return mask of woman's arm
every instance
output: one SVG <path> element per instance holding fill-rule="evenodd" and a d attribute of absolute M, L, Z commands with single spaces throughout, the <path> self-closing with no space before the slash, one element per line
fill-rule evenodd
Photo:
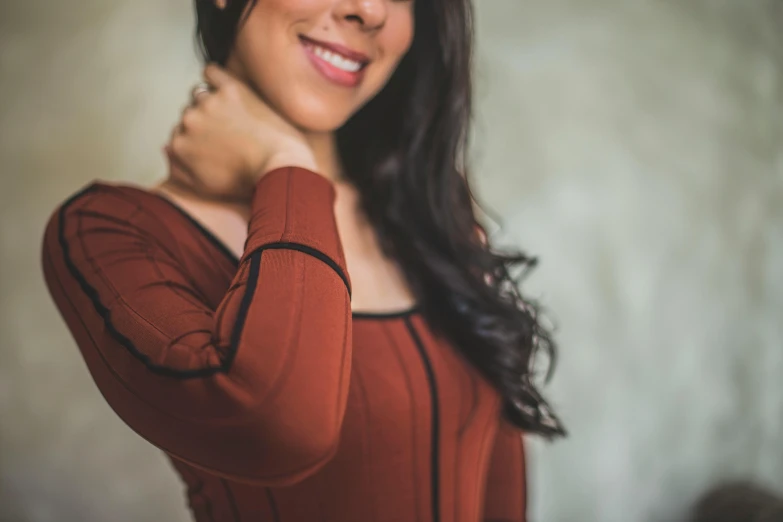
<path fill-rule="evenodd" d="M 287 485 L 311 475 L 335 454 L 347 398 L 351 360 L 350 282 L 333 212 L 335 188 L 329 179 L 301 167 L 284 167 L 269 172 L 257 182 L 253 198 L 248 240 L 235 279 L 214 313 L 169 249 L 150 233 L 151 226 L 163 226 L 134 202 L 99 189 L 84 191 L 63 204 L 51 218 L 46 229 L 42 255 L 46 284 L 77 343 L 100 391 L 119 416 L 141 436 L 173 456 L 226 478 L 265 485 Z"/>
<path fill-rule="evenodd" d="M 507 421 L 502 420 L 495 439 L 486 483 L 485 502 L 483 522 L 526 522 L 526 467 L 524 445 L 521 431 L 512 426 Z"/>

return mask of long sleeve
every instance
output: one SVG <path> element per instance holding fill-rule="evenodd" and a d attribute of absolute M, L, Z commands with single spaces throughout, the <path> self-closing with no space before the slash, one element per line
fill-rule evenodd
<path fill-rule="evenodd" d="M 88 188 L 65 202 L 52 216 L 45 231 L 42 259 L 46 285 L 78 345 L 96 385 L 116 413 L 137 433 L 174 457 L 220 476 L 260 485 L 289 485 L 314 473 L 335 454 L 347 400 L 351 362 L 351 334 L 350 283 L 333 209 L 336 193 L 333 184 L 321 175 L 298 167 L 284 167 L 268 173 L 256 184 L 246 245 L 235 278 L 216 310 L 212 309 L 171 250 L 177 247 L 160 241 L 149 230 L 159 224 L 134 200 Z"/>
<path fill-rule="evenodd" d="M 526 467 L 524 445 L 521 431 L 502 420 L 495 439 L 487 479 L 485 497 L 484 512 L 482 522 L 526 522 Z"/>

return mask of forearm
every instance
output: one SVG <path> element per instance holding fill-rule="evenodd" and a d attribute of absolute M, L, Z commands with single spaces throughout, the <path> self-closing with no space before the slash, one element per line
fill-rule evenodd
<path fill-rule="evenodd" d="M 334 191 L 316 172 L 274 171 L 259 183 L 247 246 L 231 286 L 215 312 L 203 303 L 188 274 L 141 222 L 154 222 L 155 216 L 140 216 L 138 206 L 112 194 L 84 193 L 66 202 L 47 227 L 43 256 L 46 282 L 80 349 L 96 384 L 118 415 L 143 437 L 176 457 L 218 474 L 240 480 L 283 485 L 311 473 L 327 460 L 336 447 L 347 398 L 351 359 L 350 286 L 332 210 Z"/>

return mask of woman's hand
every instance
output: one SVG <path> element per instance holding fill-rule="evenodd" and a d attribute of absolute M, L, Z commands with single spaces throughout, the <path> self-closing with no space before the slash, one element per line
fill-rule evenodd
<path fill-rule="evenodd" d="M 281 166 L 299 166 L 316 171 L 316 165 L 312 150 L 303 134 L 274 111 L 245 84 L 217 65 L 211 64 L 204 69 L 204 77 L 212 91 L 196 95 L 192 105 L 183 111 L 182 118 L 165 149 L 170 162 L 169 182 L 180 187 L 185 186 L 202 196 L 219 199 L 246 200 L 251 197 L 255 183 L 267 172 Z"/>

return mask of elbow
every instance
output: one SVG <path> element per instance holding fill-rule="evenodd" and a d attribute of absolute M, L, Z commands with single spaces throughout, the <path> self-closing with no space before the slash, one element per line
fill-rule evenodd
<path fill-rule="evenodd" d="M 245 456 L 249 462 L 255 462 L 252 472 L 258 483 L 267 486 L 289 486 L 310 477 L 324 467 L 338 453 L 348 398 L 349 380 L 346 375 L 351 369 L 343 366 L 336 368 L 335 377 L 320 379 L 311 378 L 312 372 L 304 376 L 283 381 L 280 386 L 272 390 L 259 390 L 251 395 L 262 398 L 254 405 L 240 436 L 247 443 Z M 232 433 L 238 432 L 229 428 Z"/>
<path fill-rule="evenodd" d="M 281 433 L 271 438 L 270 433 L 256 430 L 234 428 L 227 432 L 224 427 L 197 432 L 192 431 L 189 437 L 176 436 L 176 440 L 153 439 L 148 433 L 146 439 L 162 449 L 173 458 L 214 475 L 250 485 L 264 487 L 282 487 L 296 484 L 315 474 L 332 460 L 339 448 L 339 437 L 314 436 L 304 437 L 300 435 L 286 436 Z"/>
<path fill-rule="evenodd" d="M 290 486 L 300 482 L 315 474 L 330 462 L 337 453 L 339 446 L 339 438 L 335 437 L 334 439 L 323 439 L 317 442 L 312 440 L 302 441 L 298 444 L 288 444 L 278 447 L 279 452 L 276 457 L 274 465 L 269 467 L 268 472 L 262 473 L 261 480 L 265 486 L 279 487 Z"/>
<path fill-rule="evenodd" d="M 314 474 L 329 462 L 337 452 L 340 441 L 341 422 L 334 422 L 334 416 L 330 415 L 332 422 L 325 422 L 325 416 L 319 415 L 301 416 L 301 423 L 294 419 L 281 420 L 276 424 L 278 435 L 270 443 L 272 450 L 269 463 L 268 485 L 285 486 L 294 484 Z"/>
<path fill-rule="evenodd" d="M 290 443 L 276 446 L 261 446 L 257 443 L 245 446 L 235 441 L 226 446 L 224 438 L 222 451 L 187 457 L 167 451 L 170 456 L 216 476 L 227 478 L 233 481 L 259 487 L 283 487 L 295 485 L 315 474 L 333 459 L 339 448 L 339 441 L 335 441 L 331 447 L 297 446 Z"/>
<path fill-rule="evenodd" d="M 266 487 L 279 487 L 293 485 L 313 475 L 330 462 L 339 449 L 342 416 L 306 415 L 301 411 L 307 408 L 302 408 L 278 417 L 264 414 L 262 423 L 254 423 L 240 430 L 230 429 L 232 436 L 226 437 L 225 430 L 219 444 L 213 447 L 221 453 L 216 459 L 224 464 L 214 467 L 211 471 L 229 470 L 230 478 L 238 481 Z M 321 422 L 327 417 L 331 417 L 331 423 Z M 224 461 L 224 457 L 229 457 L 229 462 Z M 336 416 L 340 421 L 335 422 Z"/>

